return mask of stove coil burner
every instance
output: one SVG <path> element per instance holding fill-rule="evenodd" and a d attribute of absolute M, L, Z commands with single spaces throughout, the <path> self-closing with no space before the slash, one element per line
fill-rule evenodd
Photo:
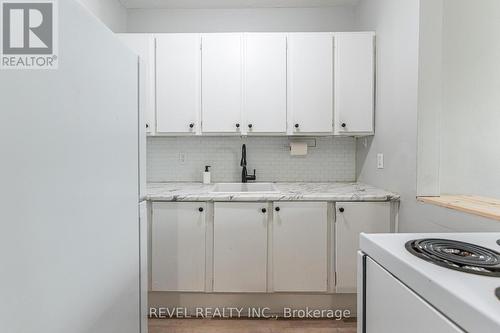
<path fill-rule="evenodd" d="M 483 247 L 468 243 L 453 240 L 439 239 L 421 239 L 407 242 L 405 246 L 408 251 L 414 255 L 422 259 L 440 266 L 464 272 L 487 276 L 500 277 L 500 253 Z"/>

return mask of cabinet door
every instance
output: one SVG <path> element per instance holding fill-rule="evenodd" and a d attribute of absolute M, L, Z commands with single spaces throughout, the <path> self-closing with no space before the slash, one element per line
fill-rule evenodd
<path fill-rule="evenodd" d="M 318 133 L 332 133 L 333 115 L 333 33 L 293 33 L 288 36 L 288 82 L 289 132 L 295 134 Z"/>
<path fill-rule="evenodd" d="M 328 229 L 327 202 L 305 202 L 301 203 L 289 202 L 287 203 L 275 203 L 273 227 L 273 290 L 279 292 L 327 292 L 328 265 Z"/>
<path fill-rule="evenodd" d="M 335 100 L 335 134 L 342 135 L 369 135 L 374 133 L 374 73 L 375 69 L 374 60 L 374 32 L 358 32 L 356 33 L 335 33 Z"/>
<path fill-rule="evenodd" d="M 366 202 L 361 202 L 357 203 L 351 202 L 349 203 L 336 203 L 336 210 L 335 233 L 336 242 L 335 259 L 336 265 L 336 291 L 339 293 L 355 293 L 357 281 L 357 252 L 359 248 L 359 239 L 360 233 L 389 233 L 391 230 L 391 205 L 387 202 L 374 203 Z"/>
<path fill-rule="evenodd" d="M 206 218 L 205 214 L 206 210 L 206 203 L 153 203 L 152 232 L 152 291 L 173 291 L 200 292 L 205 290 L 205 280 Z"/>
<path fill-rule="evenodd" d="M 215 203 L 214 216 L 214 292 L 267 292 L 267 252 L 268 204 L 258 203 Z"/>
<path fill-rule="evenodd" d="M 237 133 L 241 130 L 242 92 L 242 34 L 237 34 L 211 34 L 203 35 L 202 40 L 202 87 L 203 95 L 202 102 L 203 132 L 210 133 Z"/>
<path fill-rule="evenodd" d="M 155 126 L 155 87 L 154 83 L 155 79 L 154 38 L 151 34 L 117 34 L 118 37 L 133 51 L 140 57 L 140 78 L 139 87 L 140 93 L 139 97 L 140 101 L 140 109 L 147 134 L 154 134 Z"/>
<path fill-rule="evenodd" d="M 255 133 L 286 133 L 286 34 L 261 33 L 245 34 L 245 47 L 244 76 L 245 80 L 244 89 L 244 115 L 246 122 L 244 129 L 248 134 Z"/>
<path fill-rule="evenodd" d="M 201 36 L 197 34 L 160 34 L 156 37 L 157 97 L 157 131 L 161 133 L 195 133 L 200 130 L 201 90 Z"/>

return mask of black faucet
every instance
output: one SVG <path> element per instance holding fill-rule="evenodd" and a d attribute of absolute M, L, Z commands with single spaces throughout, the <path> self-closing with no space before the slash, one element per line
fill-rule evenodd
<path fill-rule="evenodd" d="M 244 143 L 242 146 L 242 157 L 240 165 L 242 168 L 242 183 L 246 183 L 250 180 L 251 181 L 255 181 L 256 179 L 256 171 L 254 168 L 254 174 L 252 175 L 248 175 L 247 169 L 246 152 L 246 146 Z"/>

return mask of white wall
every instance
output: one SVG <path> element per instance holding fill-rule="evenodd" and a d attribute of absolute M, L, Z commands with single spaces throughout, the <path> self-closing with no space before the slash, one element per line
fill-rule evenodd
<path fill-rule="evenodd" d="M 417 157 L 418 120 L 422 123 L 439 120 L 441 107 L 440 61 L 441 25 L 440 15 L 442 2 L 435 0 L 362 0 L 357 11 L 358 27 L 365 30 L 374 29 L 377 33 L 377 86 L 376 135 L 365 148 L 363 139 L 358 140 L 357 169 L 359 180 L 368 183 L 397 192 L 401 194 L 400 219 L 400 232 L 445 232 L 500 231 L 500 224 L 495 221 L 427 204 L 417 202 Z M 429 129 L 436 140 L 421 140 L 427 144 L 439 145 L 439 130 L 434 126 Z M 385 169 L 380 170 L 376 168 L 376 156 L 379 152 L 385 154 Z M 435 161 L 439 151 L 426 152 L 426 159 Z M 432 178 L 437 171 L 431 168 L 425 170 Z"/>
<path fill-rule="evenodd" d="M 444 0 L 443 50 L 444 104 L 442 116 L 441 181 L 441 193 L 479 195 L 500 198 L 500 68 L 500 0 Z"/>
<path fill-rule="evenodd" d="M 78 0 L 85 6 L 98 18 L 114 32 L 126 32 L 127 18 L 127 11 L 123 5 L 121 4 L 119 0 Z"/>
<path fill-rule="evenodd" d="M 418 222 L 418 217 L 413 214 L 416 203 L 417 113 L 419 30 L 419 0 L 362 0 L 359 5 L 357 15 L 359 28 L 365 30 L 375 30 L 377 34 L 377 84 L 376 107 L 376 135 L 364 146 L 364 139 L 358 140 L 357 164 L 359 181 L 368 183 L 400 193 L 402 197 L 400 216 L 401 229 L 406 230 L 407 226 Z M 385 153 L 385 169 L 377 169 L 376 157 L 378 153 Z"/>
<path fill-rule="evenodd" d="M 420 0 L 420 35 L 419 58 L 419 74 L 418 127 L 417 175 L 417 196 L 440 196 L 441 121 L 443 85 L 443 0 Z"/>
<path fill-rule="evenodd" d="M 309 31 L 344 31 L 352 30 L 354 21 L 354 8 L 350 6 L 338 6 L 325 8 L 261 8 L 239 9 L 176 9 L 172 10 L 164 9 L 128 9 L 128 32 L 256 32 L 261 31 L 278 32 Z"/>

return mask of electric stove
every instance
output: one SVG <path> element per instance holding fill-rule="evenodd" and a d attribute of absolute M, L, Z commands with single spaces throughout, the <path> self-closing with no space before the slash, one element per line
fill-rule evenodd
<path fill-rule="evenodd" d="M 500 332 L 500 233 L 459 233 L 455 234 L 361 234 L 358 286 L 358 314 L 360 324 L 358 332 L 363 333 L 378 332 L 421 332 L 425 331 L 444 332 Z M 382 320 L 387 315 L 387 323 Z"/>

